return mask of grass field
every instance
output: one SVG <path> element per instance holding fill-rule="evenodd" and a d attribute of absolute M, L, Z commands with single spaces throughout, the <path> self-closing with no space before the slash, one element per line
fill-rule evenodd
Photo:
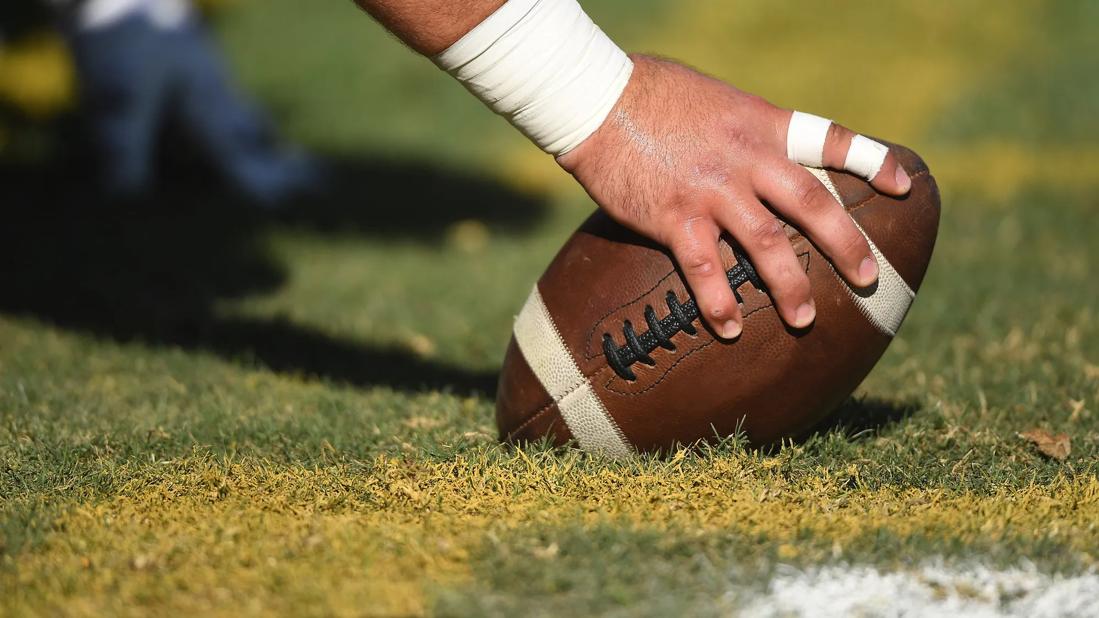
<path fill-rule="evenodd" d="M 880 592 L 914 612 L 978 615 L 1093 615 L 1099 605 L 1099 156 L 1098 6 L 1091 2 L 844 3 L 589 0 L 588 9 L 624 46 L 675 56 L 779 103 L 834 117 L 860 130 L 905 143 L 922 152 L 942 185 L 944 213 L 935 260 L 913 311 L 884 359 L 836 418 L 808 441 L 763 454 L 735 441 L 662 459 L 604 460 L 569 450 L 506 449 L 494 441 L 492 388 L 514 314 L 546 262 L 593 205 L 554 165 L 424 60 L 407 52 L 346 2 L 263 1 L 237 3 L 218 15 L 217 30 L 244 83 L 272 110 L 287 134 L 330 158 L 340 178 L 334 195 L 274 217 L 244 209 L 200 184 L 182 182 L 155 208 L 106 212 L 30 202 L 6 207 L 0 250 L 0 612 L 13 615 L 171 613 L 345 615 L 572 615 L 875 614 L 875 600 L 844 606 L 841 599 Z M 1047 458 L 1017 434 L 1037 427 L 1070 435 L 1072 453 L 1063 461 Z"/>

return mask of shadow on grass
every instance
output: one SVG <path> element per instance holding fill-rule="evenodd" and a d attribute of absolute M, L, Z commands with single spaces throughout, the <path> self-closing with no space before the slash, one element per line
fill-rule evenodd
<path fill-rule="evenodd" d="M 164 195 L 139 204 L 106 204 L 91 198 L 78 162 L 44 168 L 0 165 L 0 181 L 4 194 L 0 232 L 0 313 L 31 316 L 62 327 L 122 341 L 134 341 L 211 351 L 228 358 L 256 362 L 276 370 L 322 377 L 359 386 L 383 385 L 403 390 L 438 389 L 492 396 L 496 375 L 418 358 L 405 350 L 364 346 L 287 320 L 217 316 L 215 301 L 274 291 L 285 283 L 287 268 L 263 247 L 264 229 L 277 225 L 359 236 L 366 242 L 378 237 L 434 241 L 456 220 L 476 219 L 497 230 L 519 233 L 533 225 L 546 210 L 542 200 L 511 191 L 491 181 L 425 165 L 359 160 L 334 161 L 333 178 L 326 193 L 275 212 L 246 207 L 229 192 L 213 188 L 201 170 L 189 169 L 168 180 Z"/>
<path fill-rule="evenodd" d="M 919 410 L 919 406 L 915 402 L 891 401 L 875 398 L 865 398 L 861 399 L 852 397 L 847 399 L 842 405 L 821 421 L 809 432 L 806 437 L 836 432 L 852 440 L 878 433 L 906 419 Z"/>

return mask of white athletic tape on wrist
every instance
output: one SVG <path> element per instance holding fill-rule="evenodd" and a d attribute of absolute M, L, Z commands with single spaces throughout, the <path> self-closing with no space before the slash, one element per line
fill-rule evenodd
<path fill-rule="evenodd" d="M 845 170 L 858 175 L 868 180 L 872 180 L 881 169 L 889 149 L 884 145 L 860 135 L 855 135 L 851 143 L 844 165 Z"/>
<path fill-rule="evenodd" d="M 598 129 L 622 94 L 632 72 L 632 61 L 590 19 L 575 0 L 510 0 L 433 60 L 497 113 L 503 116 L 545 151 L 555 155 L 564 154 L 577 146 Z"/>
<path fill-rule="evenodd" d="M 795 111 L 791 117 L 788 130 L 787 143 L 787 156 L 792 161 L 807 166 L 819 168 L 823 166 L 823 153 L 826 139 L 832 120 L 806 113 Z"/>

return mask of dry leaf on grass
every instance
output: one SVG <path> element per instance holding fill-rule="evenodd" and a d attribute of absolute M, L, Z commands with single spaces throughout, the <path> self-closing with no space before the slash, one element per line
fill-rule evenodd
<path fill-rule="evenodd" d="M 1019 437 L 1023 438 L 1035 444 L 1041 453 L 1046 456 L 1061 461 L 1065 460 L 1071 451 L 1070 437 L 1066 434 L 1052 434 L 1044 429 L 1036 428 L 1026 432 L 1018 433 Z"/>

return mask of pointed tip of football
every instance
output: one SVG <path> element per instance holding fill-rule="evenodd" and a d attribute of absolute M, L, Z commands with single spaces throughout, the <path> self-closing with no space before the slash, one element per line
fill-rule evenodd
<path fill-rule="evenodd" d="M 559 445 L 567 443 L 572 437 L 553 399 L 547 392 L 530 367 L 513 336 L 507 349 L 498 385 L 496 401 L 496 420 L 501 442 L 520 443 L 537 441 L 548 435 L 552 442 Z"/>

